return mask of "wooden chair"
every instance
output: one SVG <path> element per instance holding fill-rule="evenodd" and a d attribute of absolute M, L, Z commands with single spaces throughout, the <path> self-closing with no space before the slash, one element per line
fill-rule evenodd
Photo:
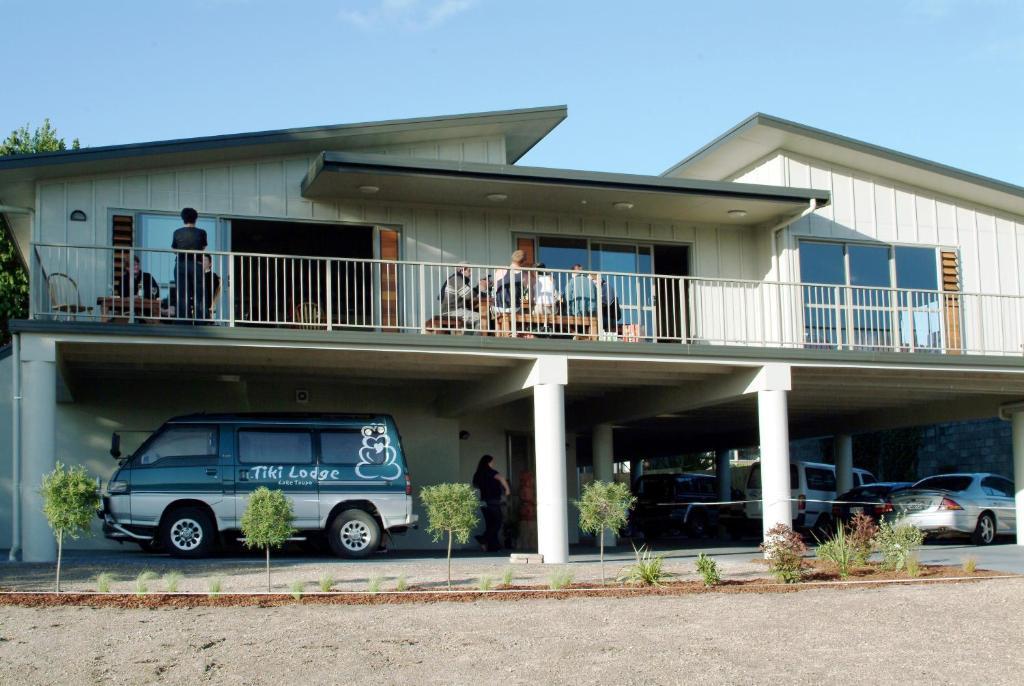
<path fill-rule="evenodd" d="M 427 320 L 424 325 L 425 332 L 428 334 L 441 335 L 463 335 L 465 328 L 465 322 L 463 318 L 451 315 L 438 315 Z"/>
<path fill-rule="evenodd" d="M 57 272 L 51 274 L 46 277 L 47 288 L 50 301 L 51 312 L 62 314 L 69 318 L 74 317 L 83 312 L 92 312 L 94 307 L 82 305 L 77 282 L 66 274 Z"/>
<path fill-rule="evenodd" d="M 303 302 L 296 305 L 293 311 L 293 322 L 302 328 L 311 329 L 316 329 L 325 326 L 325 322 L 322 320 L 319 305 L 314 302 Z"/>

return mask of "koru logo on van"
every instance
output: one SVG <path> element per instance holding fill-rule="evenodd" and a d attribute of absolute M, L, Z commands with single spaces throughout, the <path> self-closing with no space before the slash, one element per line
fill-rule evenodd
<path fill-rule="evenodd" d="M 361 479 L 382 479 L 390 481 L 398 479 L 401 475 L 401 467 L 397 462 L 397 452 L 391 444 L 385 425 L 380 424 L 362 426 L 362 446 L 359 451 L 360 462 L 355 466 L 355 474 Z"/>

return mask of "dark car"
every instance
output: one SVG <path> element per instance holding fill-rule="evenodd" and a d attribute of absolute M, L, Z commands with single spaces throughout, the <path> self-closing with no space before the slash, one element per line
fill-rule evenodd
<path fill-rule="evenodd" d="M 715 530 L 718 524 L 719 514 L 717 506 L 705 506 L 700 503 L 716 502 L 716 480 L 713 475 L 688 474 L 653 474 L 641 476 L 633 484 L 633 493 L 638 500 L 631 514 L 626 533 L 633 538 L 651 539 L 685 534 L 691 537 L 702 537 Z"/>
<path fill-rule="evenodd" d="M 868 515 L 878 523 L 884 514 L 894 511 L 891 496 L 895 492 L 912 486 L 911 482 L 877 482 L 855 488 L 840 495 L 835 500 L 840 501 L 832 506 L 833 521 L 849 524 L 854 516 L 861 513 Z"/>

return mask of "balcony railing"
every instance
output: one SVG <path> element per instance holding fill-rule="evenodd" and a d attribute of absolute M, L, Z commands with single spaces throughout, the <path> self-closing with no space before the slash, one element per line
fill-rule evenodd
<path fill-rule="evenodd" d="M 819 349 L 1013 355 L 1024 353 L 1024 297 L 935 291 L 550 269 L 510 269 L 502 266 L 220 252 L 179 252 L 163 249 L 82 246 L 39 243 L 33 246 L 31 317 L 38 319 L 343 330 L 724 345 Z M 126 269 L 138 259 L 140 270 Z"/>

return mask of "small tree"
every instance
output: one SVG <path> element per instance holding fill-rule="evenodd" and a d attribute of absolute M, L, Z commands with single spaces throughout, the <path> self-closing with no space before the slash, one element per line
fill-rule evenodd
<path fill-rule="evenodd" d="M 63 540 L 65 535 L 76 538 L 80 535 L 91 531 L 90 525 L 99 507 L 99 496 L 95 480 L 89 476 L 84 467 L 78 466 L 69 468 L 59 462 L 53 471 L 44 476 L 40 493 L 43 499 L 43 513 L 56 535 L 58 547 L 56 570 L 56 591 L 61 592 L 60 582 Z"/>
<path fill-rule="evenodd" d="M 240 523 L 246 546 L 250 548 L 265 548 L 266 558 L 267 590 L 271 591 L 270 560 L 270 551 L 272 547 L 277 548 L 282 546 L 296 531 L 292 525 L 294 518 L 294 511 L 290 501 L 281 490 L 272 490 L 266 487 L 259 487 L 252 493 Z"/>
<path fill-rule="evenodd" d="M 636 499 L 626 484 L 594 481 L 585 486 L 580 500 L 576 502 L 579 512 L 579 526 L 582 531 L 593 534 L 598 538 L 602 586 L 605 582 L 604 557 L 604 530 L 617 532 L 627 523 L 628 513 L 635 505 Z"/>
<path fill-rule="evenodd" d="M 447 534 L 448 589 L 451 590 L 451 555 L 453 538 L 461 544 L 467 543 L 470 533 L 479 521 L 476 512 L 479 502 L 473 488 L 465 483 L 449 483 L 425 487 L 421 489 L 420 498 L 425 508 L 428 520 L 428 533 L 432 535 L 435 542 L 440 541 Z"/>

